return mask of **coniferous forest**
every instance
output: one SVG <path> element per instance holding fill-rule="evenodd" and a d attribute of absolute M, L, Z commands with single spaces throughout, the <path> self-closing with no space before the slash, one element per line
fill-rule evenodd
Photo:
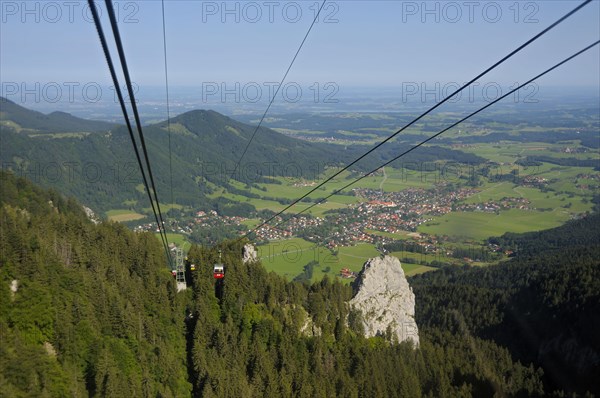
<path fill-rule="evenodd" d="M 159 241 L 150 233 L 134 233 L 118 223 L 89 221 L 79 204 L 55 191 L 42 190 L 25 180 L 2 172 L 0 203 L 0 397 L 46 397 L 174 397 L 195 396 L 236 397 L 259 396 L 349 397 L 562 396 L 599 394 L 600 330 L 600 220 L 597 214 L 555 229 L 531 234 L 508 234 L 494 239 L 515 249 L 515 258 L 490 268 L 444 268 L 408 279 L 416 294 L 416 315 L 421 345 L 392 344 L 386 336 L 363 338 L 359 316 L 345 304 L 352 296 L 352 287 L 326 277 L 318 283 L 290 282 L 273 273 L 267 273 L 261 265 L 241 262 L 242 243 L 226 242 L 215 248 L 193 246 L 188 255 L 197 271 L 188 271 L 189 288 L 178 294 Z M 211 265 L 218 261 L 218 250 L 222 250 L 227 275 L 222 285 L 214 282 Z"/>

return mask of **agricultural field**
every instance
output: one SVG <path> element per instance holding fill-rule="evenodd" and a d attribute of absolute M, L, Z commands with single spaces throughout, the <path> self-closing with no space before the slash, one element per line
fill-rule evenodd
<path fill-rule="evenodd" d="M 107 216 L 109 220 L 119 222 L 124 222 L 140 220 L 146 217 L 145 215 L 129 210 L 121 209 L 123 210 L 114 209 L 116 210 L 110 210 L 106 212 L 106 216 Z"/>
<path fill-rule="evenodd" d="M 592 206 L 589 201 L 585 196 L 577 195 L 571 191 L 565 191 L 543 192 L 535 188 L 521 186 L 517 186 L 508 182 L 501 182 L 503 183 L 487 184 L 488 188 L 484 188 L 481 192 L 471 197 L 464 201 L 466 203 L 480 203 L 491 200 L 499 200 L 506 197 L 523 198 L 529 200 L 534 209 L 545 211 L 551 210 L 552 211 L 559 210 L 560 208 L 569 209 L 569 212 L 583 212 L 591 210 Z"/>
<path fill-rule="evenodd" d="M 346 247 L 341 247 L 337 250 L 332 251 L 326 248 L 299 238 L 293 238 L 288 240 L 274 241 L 266 245 L 262 245 L 257 248 L 262 265 L 269 271 L 274 271 L 290 280 L 302 273 L 305 265 L 313 261 L 318 263 L 314 268 L 312 281 L 320 280 L 326 274 L 331 277 L 338 277 L 342 268 L 347 268 L 355 272 L 359 272 L 366 261 L 371 258 L 376 257 L 380 254 L 373 245 L 364 243 Z M 407 276 L 413 275 L 434 269 L 434 268 L 417 264 L 405 263 L 401 264 Z M 404 253 L 391 253 L 397 257 L 403 257 Z M 350 282 L 349 278 L 343 280 Z"/>
<path fill-rule="evenodd" d="M 172 209 L 176 209 L 180 210 L 183 209 L 183 206 L 178 204 L 171 204 L 161 203 L 160 205 L 161 211 L 163 215 L 167 213 L 168 211 Z M 152 214 L 152 210 L 151 206 L 143 209 L 143 211 L 147 213 Z"/>
<path fill-rule="evenodd" d="M 458 211 L 435 217 L 418 227 L 418 232 L 434 236 L 450 236 L 454 242 L 465 243 L 482 242 L 491 236 L 499 236 L 507 232 L 525 232 L 547 229 L 563 224 L 574 215 L 591 210 L 592 204 L 590 200 L 592 192 L 584 192 L 577 187 L 577 175 L 598 173 L 591 168 L 567 167 L 544 163 L 534 167 L 523 167 L 512 163 L 503 166 L 502 174 L 507 174 L 513 169 L 518 169 L 519 177 L 532 176 L 546 179 L 551 190 L 545 192 L 537 187 L 525 186 L 514 181 L 491 181 L 484 178 L 476 193 L 459 203 L 477 204 L 509 198 L 524 198 L 528 200 L 530 209 L 511 209 L 494 212 Z M 305 265 L 315 260 L 319 265 L 314 267 L 313 280 L 319 279 L 325 274 L 336 276 L 343 267 L 358 272 L 366 260 L 379 254 L 372 244 L 365 243 L 347 247 L 338 247 L 334 252 L 300 239 L 290 239 L 285 241 L 277 241 L 260 247 L 261 259 L 266 268 L 291 279 L 302 273 Z M 354 187 L 377 189 L 393 192 L 408 188 L 431 189 L 434 185 L 432 176 L 387 167 L 385 175 L 381 173 L 361 180 Z M 282 179 L 282 184 L 260 184 L 261 189 L 252 188 L 252 193 L 268 197 L 294 199 L 311 189 L 314 183 L 299 187 L 288 180 Z M 421 263 L 436 260 L 448 263 L 463 263 L 457 259 L 404 252 L 394 252 L 395 257 L 405 259 L 411 258 L 415 261 L 403 263 L 406 274 L 411 275 L 435 269 Z M 323 217 L 327 215 L 326 211 L 341 209 L 366 199 L 355 196 L 336 195 L 324 203 L 313 207 L 310 212 L 313 216 Z M 489 155 L 491 161 L 513 162 L 525 149 L 507 145 L 500 151 L 490 145 L 487 151 L 476 152 L 480 155 Z M 286 206 L 272 200 L 244 198 L 259 209 L 281 210 Z M 396 240 L 410 239 L 408 230 L 394 233 L 367 229 L 366 233 Z M 342 186 L 351 180 L 348 174 L 344 174 L 326 192 Z M 289 211 L 296 213 L 312 204 L 300 202 Z M 324 193 L 319 189 L 310 198 L 322 197 Z M 232 198 L 241 199 L 239 195 L 225 194 Z M 530 145 L 528 151 L 536 151 L 535 145 Z M 473 265 L 485 265 L 485 263 L 472 262 Z M 251 221 L 248 226 L 256 225 L 257 221 Z"/>
<path fill-rule="evenodd" d="M 324 265 L 334 261 L 329 250 L 302 239 L 297 238 L 280 241 L 273 241 L 268 244 L 257 247 L 258 255 L 261 260 L 262 265 L 269 271 L 273 271 L 290 279 L 292 279 L 303 272 L 303 267 L 312 261 L 317 261 L 321 267 L 325 268 Z"/>
<path fill-rule="evenodd" d="M 590 167 L 570 167 L 547 163 L 531 166 L 520 166 L 514 162 L 527 155 L 544 155 L 559 158 L 568 155 L 557 150 L 565 144 L 528 143 L 521 146 L 505 142 L 494 144 L 483 144 L 465 149 L 499 164 L 489 176 L 506 175 L 512 171 L 519 178 L 544 178 L 549 191 L 528 185 L 517 179 L 496 181 L 482 177 L 476 193 L 458 203 L 478 204 L 510 198 L 525 198 L 528 202 L 529 209 L 515 208 L 493 212 L 469 211 L 456 211 L 432 218 L 418 227 L 417 231 L 432 236 L 449 236 L 456 245 L 475 244 L 479 247 L 488 237 L 501 235 L 507 232 L 525 232 L 547 229 L 561 225 L 576 215 L 592 210 L 591 196 L 598 191 L 583 190 L 579 186 L 578 176 L 585 174 L 593 175 L 599 172 Z M 291 239 L 277 242 L 280 247 L 296 247 L 298 248 L 277 254 L 275 247 L 263 246 L 263 251 L 275 250 L 272 254 L 261 256 L 266 267 L 290 278 L 302 273 L 304 265 L 311 261 L 319 261 L 312 278 L 317 279 L 326 274 L 337 275 L 342 267 L 356 271 L 360 270 L 365 260 L 379 254 L 373 245 L 366 243 L 348 247 L 339 247 L 333 252 L 301 240 Z M 408 188 L 418 188 L 431 189 L 435 184 L 435 176 L 417 172 L 386 167 L 385 174 L 379 173 L 359 181 L 354 187 L 396 192 Z M 411 275 L 435 269 L 422 264 L 436 260 L 446 263 L 457 264 L 465 262 L 457 259 L 405 252 L 394 252 L 395 257 L 415 260 L 403 264 L 406 274 Z M 282 181 L 283 185 L 261 184 L 261 190 L 253 190 L 257 194 L 292 199 L 309 190 L 314 183 L 300 188 L 287 181 Z M 335 210 L 365 200 L 360 197 L 337 195 L 324 204 L 314 207 L 312 214 L 316 216 L 325 216 L 325 210 Z M 408 231 L 395 233 L 366 229 L 366 233 L 396 240 L 410 239 Z M 274 210 L 284 207 L 276 202 L 259 199 L 250 199 L 251 203 Z M 344 173 L 326 190 L 329 192 L 346 184 L 350 179 L 349 174 Z M 574 155 L 577 159 L 598 159 L 597 153 L 588 153 Z M 293 207 L 295 213 L 309 205 L 302 203 Z M 471 265 L 487 265 L 472 260 Z M 459 178 L 452 183 L 463 184 Z M 327 206 L 337 202 L 340 206 Z M 316 191 L 311 197 L 319 197 Z"/>
<path fill-rule="evenodd" d="M 507 232 L 525 232 L 541 230 L 555 227 L 570 219 L 568 212 L 557 209 L 548 212 L 517 210 L 519 209 L 511 209 L 506 211 L 502 211 L 498 214 L 478 212 L 456 212 L 437 217 L 419 227 L 418 231 L 433 235 L 445 235 L 472 240 L 481 241 L 492 236 L 499 236 Z"/>
<path fill-rule="evenodd" d="M 405 263 L 401 263 L 406 276 L 408 277 L 430 271 L 435 269 L 435 268 L 427 266 L 425 266 L 417 264 Z"/>
<path fill-rule="evenodd" d="M 191 246 L 191 244 L 185 235 L 181 234 L 173 233 L 167 233 L 167 239 L 169 243 L 173 243 L 179 247 L 183 248 L 184 253 L 188 252 Z M 159 239 L 160 241 L 160 236 L 159 234 L 155 234 L 158 240 Z"/>

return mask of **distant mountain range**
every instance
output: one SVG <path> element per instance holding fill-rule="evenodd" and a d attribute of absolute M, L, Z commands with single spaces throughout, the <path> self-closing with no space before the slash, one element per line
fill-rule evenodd
<path fill-rule="evenodd" d="M 55 133 L 62 132 L 66 133 L 87 132 L 105 132 L 116 126 L 115 124 L 99 121 L 95 121 L 78 118 L 67 113 L 58 111 L 46 114 L 28 109 L 0 96 L 0 131 L 9 128 L 18 132 L 24 132 L 29 134 L 42 133 Z"/>
<path fill-rule="evenodd" d="M 194 110 L 172 118 L 169 125 L 166 121 L 143 127 L 153 172 L 161 202 L 170 203 L 171 169 L 174 202 L 206 210 L 215 208 L 215 200 L 206 196 L 216 186 L 230 188 L 233 180 L 249 184 L 264 182 L 274 182 L 273 177 L 283 176 L 314 179 L 328 166 L 344 165 L 368 150 L 364 145 L 345 146 L 326 143 L 313 143 L 289 137 L 267 128 L 259 128 L 236 173 L 236 164 L 255 131 L 255 127 L 242 123 L 210 110 Z M 83 203 L 99 211 L 115 208 L 132 207 L 137 208 L 148 207 L 146 195 L 141 188 L 141 178 L 128 132 L 125 126 L 81 119 L 62 112 L 54 112 L 46 115 L 23 107 L 0 97 L 0 157 L 3 169 L 11 169 L 43 186 L 56 188 L 66 194 L 75 196 Z M 474 164 L 484 161 L 480 157 L 451 149 L 436 147 L 424 147 L 403 159 L 407 162 L 432 161 L 443 159 Z M 352 167 L 357 171 L 371 170 L 406 148 L 405 143 L 391 143 Z M 220 197 L 220 205 L 235 206 L 232 202 Z"/>

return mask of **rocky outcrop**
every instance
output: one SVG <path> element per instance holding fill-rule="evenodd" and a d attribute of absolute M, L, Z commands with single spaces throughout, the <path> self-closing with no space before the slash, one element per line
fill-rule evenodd
<path fill-rule="evenodd" d="M 243 259 L 242 259 L 244 264 L 250 262 L 256 262 L 258 258 L 257 253 L 253 245 L 251 244 L 245 244 L 243 248 Z"/>
<path fill-rule="evenodd" d="M 393 342 L 399 342 L 411 340 L 415 345 L 419 344 L 418 329 L 414 318 L 415 310 L 415 296 L 407 281 L 398 259 L 390 255 L 383 258 L 372 258 L 366 262 L 353 285 L 354 291 L 354 296 L 350 302 L 351 307 L 361 313 L 365 337 L 381 336 L 385 335 Z"/>
<path fill-rule="evenodd" d="M 304 318 L 304 322 L 300 329 L 300 333 L 305 336 L 309 337 L 320 336 L 322 335 L 322 331 L 320 327 L 315 324 L 313 319 L 301 306 L 300 308 L 303 313 Z"/>
<path fill-rule="evenodd" d="M 19 288 L 19 284 L 18 280 L 15 279 L 11 281 L 10 288 L 11 296 L 11 300 L 14 300 L 15 295 L 17 292 Z"/>
<path fill-rule="evenodd" d="M 93 210 L 91 208 L 84 206 L 82 206 L 85 213 L 88 218 L 89 219 L 95 224 L 99 224 L 100 221 Z"/>

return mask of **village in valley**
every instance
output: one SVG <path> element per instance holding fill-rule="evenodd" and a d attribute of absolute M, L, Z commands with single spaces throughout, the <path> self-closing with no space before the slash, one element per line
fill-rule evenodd
<path fill-rule="evenodd" d="M 402 251 L 418 252 L 428 260 L 420 263 L 431 264 L 432 259 L 450 257 L 454 254 L 447 244 L 449 237 L 444 235 L 434 235 L 418 232 L 419 227 L 437 217 L 456 212 L 498 213 L 512 209 L 532 211 L 536 209 L 526 197 L 506 197 L 478 202 L 470 202 L 466 200 L 480 193 L 482 189 L 471 187 L 450 189 L 444 184 L 438 184 L 432 188 L 409 188 L 396 192 L 386 192 L 378 189 L 366 188 L 355 188 L 348 192 L 357 201 L 342 208 L 326 212 L 320 216 L 305 214 L 294 216 L 277 216 L 272 222 L 257 229 L 254 236 L 255 241 L 267 246 L 272 242 L 284 242 L 291 239 L 299 238 L 335 253 L 342 247 L 350 247 L 363 244 L 370 245 L 385 253 L 385 245 L 397 243 L 399 237 L 409 238 L 407 245 Z M 261 217 L 257 220 L 248 217 L 220 215 L 216 210 L 204 211 L 199 209 L 190 217 L 169 225 L 170 232 L 186 236 L 193 241 L 195 236 L 195 231 L 224 229 L 242 237 L 249 229 L 249 222 L 256 224 L 265 222 Z M 341 263 L 338 276 L 344 279 L 352 279 L 357 273 Z M 492 253 L 502 253 L 503 249 L 497 245 L 487 244 L 478 249 Z M 143 223 L 134 228 L 138 231 L 156 231 L 156 223 Z M 473 258 L 464 257 L 460 259 L 467 263 L 477 260 L 478 255 L 474 253 Z M 307 182 L 295 183 L 294 187 L 307 186 Z M 529 181 L 524 181 L 525 186 L 529 186 Z"/>

